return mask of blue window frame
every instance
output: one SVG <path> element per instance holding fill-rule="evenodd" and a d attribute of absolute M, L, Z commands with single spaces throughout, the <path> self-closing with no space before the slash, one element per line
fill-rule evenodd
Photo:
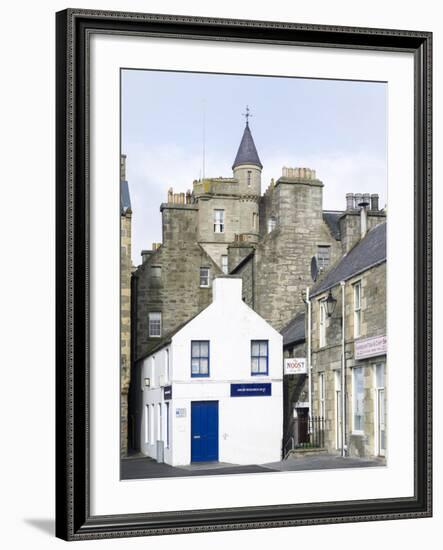
<path fill-rule="evenodd" d="M 191 343 L 191 377 L 209 377 L 209 341 L 198 340 L 192 340 Z"/>
<path fill-rule="evenodd" d="M 251 375 L 268 375 L 268 364 L 269 354 L 268 352 L 269 348 L 268 344 L 268 340 L 251 340 Z"/>

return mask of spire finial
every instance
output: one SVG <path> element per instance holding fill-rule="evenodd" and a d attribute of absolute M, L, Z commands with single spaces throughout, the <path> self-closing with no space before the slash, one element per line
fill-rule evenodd
<path fill-rule="evenodd" d="M 254 116 L 250 114 L 249 106 L 247 104 L 246 108 L 246 112 L 241 115 L 245 116 L 246 122 L 246 126 L 248 126 L 248 121 L 249 117 Z"/>

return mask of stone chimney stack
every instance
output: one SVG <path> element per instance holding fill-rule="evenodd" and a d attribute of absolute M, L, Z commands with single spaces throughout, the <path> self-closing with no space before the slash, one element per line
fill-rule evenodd
<path fill-rule="evenodd" d="M 355 208 L 355 198 L 353 193 L 347 193 L 346 196 L 346 209 L 347 211 L 352 210 Z"/>
<path fill-rule="evenodd" d="M 377 194 L 371 194 L 371 210 L 374 211 L 378 211 L 379 209 L 379 195 Z"/>

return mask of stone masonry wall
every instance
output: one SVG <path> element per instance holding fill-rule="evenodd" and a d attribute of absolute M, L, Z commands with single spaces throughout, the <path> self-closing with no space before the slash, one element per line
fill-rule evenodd
<path fill-rule="evenodd" d="M 317 180 L 299 180 L 280 178 L 273 188 L 269 190 L 261 206 L 260 212 L 262 216 L 271 211 L 277 218 L 276 229 L 265 235 L 256 247 L 256 265 L 254 297 L 256 311 L 278 330 L 282 328 L 299 312 L 304 311 L 304 305 L 301 296 L 307 285 L 311 285 L 310 258 L 316 254 L 318 245 L 330 245 L 332 264 L 341 254 L 341 245 L 331 234 L 323 219 L 322 200 L 322 192 L 323 184 Z M 260 227 L 266 226 L 266 218 L 260 220 Z"/>
<path fill-rule="evenodd" d="M 375 364 L 384 363 L 386 372 L 386 355 L 355 361 L 354 346 L 353 284 L 361 281 L 361 330 L 359 338 L 386 335 L 386 261 L 347 281 L 345 288 L 345 298 L 346 302 L 345 315 L 346 384 L 346 430 L 350 456 L 374 456 L 375 410 Z M 326 446 L 330 452 L 337 452 L 337 412 L 336 391 L 340 386 L 335 375 L 341 371 L 341 288 L 339 284 L 331 290 L 337 301 L 334 313 L 326 322 L 326 346 L 319 348 L 319 301 L 327 297 L 327 292 L 312 298 L 312 393 L 313 415 L 319 415 L 320 406 L 319 387 L 319 373 L 325 373 Z M 363 434 L 355 434 L 353 430 L 352 407 L 353 394 L 352 379 L 352 370 L 357 367 L 364 367 L 364 425 Z"/>
<path fill-rule="evenodd" d="M 149 338 L 149 312 L 162 312 L 162 336 L 164 336 L 195 315 L 212 302 L 212 287 L 200 287 L 200 267 L 208 267 L 210 271 L 210 282 L 216 276 L 222 274 L 221 270 L 211 259 L 196 241 L 197 225 L 197 209 L 195 205 L 162 205 L 163 221 L 163 244 L 133 273 L 136 280 L 136 327 L 135 360 L 146 353 L 159 342 L 159 338 Z M 153 277 L 152 266 L 161 267 L 161 277 Z"/>
<path fill-rule="evenodd" d="M 131 256 L 131 212 L 129 210 L 121 216 L 121 228 L 120 281 L 120 339 L 121 361 L 121 412 L 120 416 L 121 428 L 120 440 L 121 444 L 121 456 L 127 455 L 128 427 L 128 394 L 130 381 L 131 365 Z"/>

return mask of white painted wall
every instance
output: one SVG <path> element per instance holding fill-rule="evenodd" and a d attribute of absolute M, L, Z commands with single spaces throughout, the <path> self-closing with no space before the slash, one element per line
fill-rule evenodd
<path fill-rule="evenodd" d="M 241 279 L 220 277 L 213 281 L 213 303 L 173 336 L 170 346 L 170 367 L 172 390 L 172 399 L 170 409 L 170 446 L 164 453 L 165 462 L 174 465 L 189 465 L 191 457 L 191 401 L 219 401 L 219 461 L 241 464 L 264 463 L 280 460 L 283 416 L 282 387 L 282 336 L 242 301 Z M 159 436 L 157 429 L 149 444 L 145 439 L 146 429 L 145 405 L 155 403 L 155 425 L 157 425 L 158 403 L 164 404 L 163 391 L 159 386 L 166 367 L 166 348 L 143 360 L 141 371 L 142 385 L 144 377 L 152 379 L 150 388 L 143 387 L 142 452 L 156 458 L 156 441 Z M 208 340 L 210 344 L 209 378 L 191 377 L 191 340 Z M 251 340 L 268 340 L 268 375 L 251 375 Z M 230 397 L 231 383 L 272 383 L 271 396 Z M 186 410 L 186 417 L 175 417 L 178 408 Z"/>

